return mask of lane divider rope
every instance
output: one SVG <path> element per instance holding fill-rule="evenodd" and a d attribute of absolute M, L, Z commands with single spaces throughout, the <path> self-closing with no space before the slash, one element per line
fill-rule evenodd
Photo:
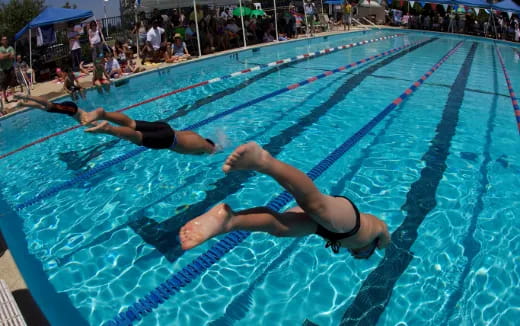
<path fill-rule="evenodd" d="M 299 87 L 313 82 L 331 75 L 360 65 L 391 54 L 417 44 L 426 43 L 428 39 L 414 43 L 409 44 L 383 52 L 379 54 L 342 66 L 330 71 L 327 71 L 319 75 L 308 78 L 298 83 L 293 84 L 254 99 L 195 123 L 183 129 L 183 131 L 195 129 L 205 125 L 240 110 L 265 100 L 295 89 Z M 148 149 L 141 146 L 122 155 L 113 159 L 104 162 L 70 180 L 50 188 L 30 199 L 16 206 L 15 209 L 20 210 L 32 205 L 44 199 L 51 197 L 57 193 L 91 177 L 95 174 L 112 166 L 128 159 Z"/>
<path fill-rule="evenodd" d="M 395 35 L 386 36 L 374 39 L 360 41 L 332 48 L 325 49 L 300 55 L 290 58 L 283 59 L 260 65 L 208 80 L 177 89 L 148 99 L 117 110 L 114 112 L 123 112 L 128 110 L 157 100 L 163 98 L 192 89 L 224 80 L 251 72 L 284 64 L 291 62 L 295 62 L 312 57 L 318 56 L 331 53 L 335 51 L 351 48 L 371 43 L 391 39 L 401 36 L 405 34 L 393 34 Z M 76 125 L 74 126 L 52 134 L 29 143 L 7 153 L 0 155 L 0 160 L 40 143 L 41 143 L 50 139 L 81 127 L 81 125 Z"/>
<path fill-rule="evenodd" d="M 512 84 L 508 73 L 503 59 L 500 50 L 495 45 L 495 49 L 498 55 L 499 60 L 504 74 L 512 103 L 516 120 L 517 126 L 519 132 L 520 134 L 520 108 L 518 103 L 518 99 L 512 86 Z"/>
<path fill-rule="evenodd" d="M 143 297 L 120 313 L 114 318 L 106 323 L 105 326 L 116 326 L 131 325 L 134 321 L 139 320 L 163 303 L 173 295 L 205 271 L 223 256 L 249 236 L 252 232 L 244 231 L 233 231 L 216 243 L 207 251 L 199 256 L 180 271 L 174 274 L 167 280 L 158 286 L 148 294 Z M 312 180 L 316 179 L 366 135 L 394 109 L 407 98 L 416 90 L 452 55 L 463 45 L 462 40 L 431 68 L 382 111 L 314 167 L 307 174 Z M 291 201 L 293 200 L 292 195 L 285 191 L 270 201 L 266 206 L 273 210 L 278 211 Z"/>

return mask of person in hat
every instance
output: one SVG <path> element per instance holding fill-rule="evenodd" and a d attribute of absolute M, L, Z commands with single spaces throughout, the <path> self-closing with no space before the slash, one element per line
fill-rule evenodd
<path fill-rule="evenodd" d="M 176 61 L 183 61 L 185 60 L 190 59 L 191 55 L 188 51 L 186 44 L 182 39 L 182 38 L 181 34 L 177 33 L 174 36 L 174 41 L 172 45 L 172 50 L 173 58 L 176 58 Z"/>

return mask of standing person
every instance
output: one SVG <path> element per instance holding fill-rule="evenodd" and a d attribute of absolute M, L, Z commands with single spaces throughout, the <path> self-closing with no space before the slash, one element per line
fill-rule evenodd
<path fill-rule="evenodd" d="M 346 30 L 348 25 L 348 30 L 350 31 L 352 15 L 352 7 L 351 5 L 347 0 L 344 5 L 344 9 L 342 19 L 344 30 Z"/>
<path fill-rule="evenodd" d="M 101 31 L 100 27 L 96 21 L 91 21 L 89 25 L 88 36 L 89 34 L 89 41 L 91 49 L 92 57 L 92 62 L 95 62 L 96 58 L 101 54 L 103 54 L 103 44 L 101 35 Z"/>
<path fill-rule="evenodd" d="M 2 90 L 3 96 L 5 103 L 11 103 L 8 99 L 7 93 L 7 89 L 10 85 L 14 77 L 14 68 L 13 63 L 15 59 L 15 50 L 9 44 L 8 40 L 6 36 L 2 36 L 1 40 L 0 51 L 0 86 Z"/>
<path fill-rule="evenodd" d="M 330 247 L 334 253 L 338 253 L 341 246 L 347 248 L 356 259 L 367 259 L 372 255 L 376 248 L 382 249 L 388 246 L 390 239 L 386 223 L 371 214 L 360 213 L 356 206 L 350 199 L 340 196 L 331 196 L 321 193 L 308 176 L 296 168 L 278 160 L 253 141 L 237 148 L 226 160 L 223 166 L 223 172 L 228 173 L 235 170 L 252 170 L 272 177 L 294 197 L 298 205 L 282 213 L 277 212 L 265 207 L 257 207 L 235 212 L 226 204 L 222 203 L 214 207 L 204 214 L 192 220 L 182 227 L 179 233 L 179 237 L 183 249 L 187 250 L 199 245 L 212 237 L 236 230 L 258 231 L 267 232 L 278 237 L 299 237 L 316 234 L 324 238 L 326 242 L 326 247 Z"/>
<path fill-rule="evenodd" d="M 76 72 L 80 71 L 79 67 L 81 60 L 81 53 L 80 36 L 74 23 L 69 23 L 68 28 L 69 26 L 69 30 L 67 36 L 69 40 L 69 46 L 72 63 L 72 71 Z"/>
<path fill-rule="evenodd" d="M 304 5 L 304 11 L 306 19 L 306 24 L 310 25 L 310 35 L 313 36 L 314 32 L 314 16 L 316 12 L 316 9 L 314 4 L 311 0 L 307 0 L 305 4 Z M 307 31 L 309 30 L 309 26 L 306 26 Z"/>

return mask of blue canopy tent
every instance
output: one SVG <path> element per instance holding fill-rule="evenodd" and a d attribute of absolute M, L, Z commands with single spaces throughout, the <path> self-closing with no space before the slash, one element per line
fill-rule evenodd
<path fill-rule="evenodd" d="M 520 5 L 516 4 L 514 1 L 510 0 L 503 0 L 505 1 L 498 2 L 490 6 L 494 9 L 502 11 L 511 12 L 515 13 L 520 15 Z"/>
<path fill-rule="evenodd" d="M 54 25 L 71 21 L 86 19 L 93 16 L 92 11 L 88 10 L 82 10 L 59 8 L 47 8 L 41 12 L 41 13 L 18 32 L 15 36 L 15 40 L 18 40 L 24 36 L 28 32 L 29 36 L 30 66 L 32 70 L 32 48 L 31 43 L 32 33 L 32 29 L 44 26 Z"/>

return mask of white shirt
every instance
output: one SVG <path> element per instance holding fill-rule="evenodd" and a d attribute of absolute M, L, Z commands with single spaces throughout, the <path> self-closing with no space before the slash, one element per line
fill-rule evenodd
<path fill-rule="evenodd" d="M 97 44 L 101 42 L 100 33 L 99 34 L 97 27 L 95 30 L 89 29 L 89 40 L 91 45 L 93 45 Z"/>
<path fill-rule="evenodd" d="M 151 43 L 153 48 L 156 50 L 160 48 L 161 46 L 161 36 L 164 32 L 165 31 L 162 27 L 157 27 L 157 29 L 152 28 L 148 31 L 147 36 L 147 41 Z"/>
<path fill-rule="evenodd" d="M 70 31 L 67 34 L 68 39 L 69 37 L 69 46 L 70 50 L 75 50 L 81 48 L 80 44 L 79 39 L 74 38 L 80 34 L 75 31 Z"/>
<path fill-rule="evenodd" d="M 229 13 L 229 9 L 228 12 L 224 11 L 221 13 L 220 17 L 226 20 L 232 16 Z"/>
<path fill-rule="evenodd" d="M 105 70 L 109 73 L 114 70 L 120 69 L 120 66 L 118 62 L 114 57 L 112 60 L 113 61 L 107 61 L 105 64 Z"/>

